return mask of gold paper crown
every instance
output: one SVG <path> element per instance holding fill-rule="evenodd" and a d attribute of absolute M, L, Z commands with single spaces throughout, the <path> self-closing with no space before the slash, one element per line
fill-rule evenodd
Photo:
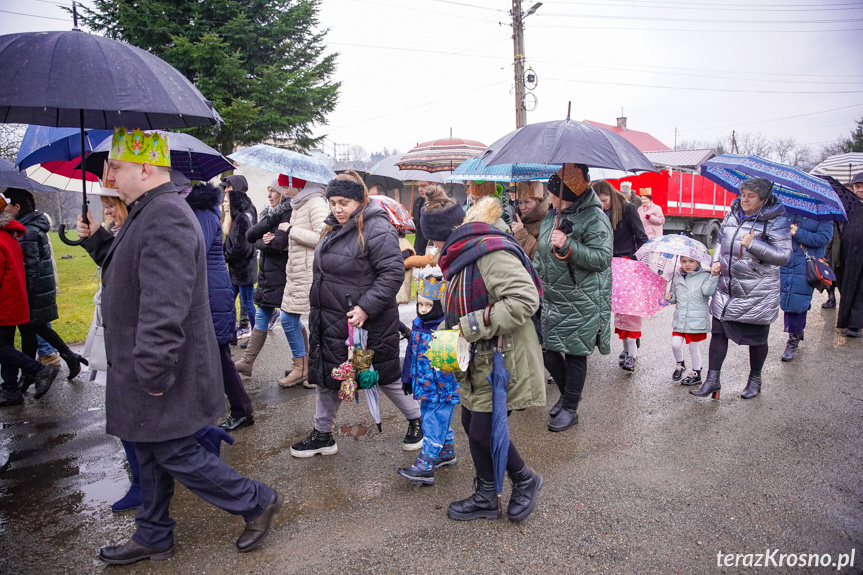
<path fill-rule="evenodd" d="M 418 290 L 418 295 L 434 300 L 441 300 L 445 295 L 447 284 L 439 267 L 427 266 L 420 271 L 420 282 Z"/>
<path fill-rule="evenodd" d="M 120 127 L 114 131 L 111 147 L 109 154 L 109 159 L 125 161 L 136 163 L 146 163 L 150 165 L 170 167 L 170 151 L 168 143 L 167 134 L 156 132 L 145 132 L 139 129 L 131 130 Z"/>

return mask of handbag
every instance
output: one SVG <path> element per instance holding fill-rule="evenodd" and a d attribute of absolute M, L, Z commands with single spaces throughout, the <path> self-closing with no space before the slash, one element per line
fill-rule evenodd
<path fill-rule="evenodd" d="M 835 273 L 824 258 L 816 258 L 810 255 L 804 247 L 800 245 L 801 249 L 806 257 L 806 279 L 809 284 L 820 292 L 832 286 L 837 280 Z"/>
<path fill-rule="evenodd" d="M 106 351 L 105 347 L 104 328 L 103 326 L 97 326 L 95 330 L 89 358 L 88 357 L 90 369 L 100 371 L 107 372 L 108 368 Z"/>

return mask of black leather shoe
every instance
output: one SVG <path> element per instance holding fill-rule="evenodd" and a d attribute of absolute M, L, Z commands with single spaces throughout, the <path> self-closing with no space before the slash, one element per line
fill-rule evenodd
<path fill-rule="evenodd" d="M 481 518 L 492 519 L 498 519 L 500 516 L 494 482 L 484 480 L 480 478 L 474 478 L 474 494 L 464 500 L 453 502 L 448 506 L 447 514 L 450 519 L 463 521 Z"/>
<path fill-rule="evenodd" d="M 231 415 L 218 426 L 227 431 L 233 431 L 254 425 L 254 419 L 253 415 L 249 415 L 234 419 Z"/>
<path fill-rule="evenodd" d="M 552 418 L 556 417 L 560 412 L 562 408 L 563 404 L 563 397 L 562 395 L 551 409 L 550 408 L 549 414 Z"/>
<path fill-rule="evenodd" d="M 857 328 L 848 328 L 846 331 L 846 337 L 851 338 L 857 338 L 861 337 L 861 329 Z"/>
<path fill-rule="evenodd" d="M 274 515 L 278 512 L 284 501 L 284 497 L 274 490 L 272 499 L 270 503 L 263 513 L 253 520 L 247 522 L 244 530 L 238 539 L 236 545 L 240 552 L 248 552 L 256 548 L 261 545 L 270 528 Z"/>
<path fill-rule="evenodd" d="M 507 510 L 507 515 L 511 521 L 516 522 L 523 520 L 533 511 L 536 503 L 537 496 L 543 484 L 543 477 L 525 465 L 521 471 L 509 474 L 513 485 L 510 499 Z"/>
<path fill-rule="evenodd" d="M 147 548 L 130 539 L 125 543 L 115 546 L 107 546 L 100 549 L 100 559 L 109 564 L 115 564 L 120 565 L 133 563 L 141 560 L 148 559 L 152 561 L 159 561 L 171 558 L 174 554 L 174 549 L 173 545 L 160 548 Z"/>
<path fill-rule="evenodd" d="M 578 423 L 578 414 L 577 410 L 561 409 L 559 413 L 549 422 L 548 427 L 549 431 L 556 432 L 561 432 L 566 430 Z"/>
<path fill-rule="evenodd" d="M 831 294 L 826 301 L 820 306 L 824 309 L 832 309 L 836 307 L 836 301 L 835 296 Z"/>
<path fill-rule="evenodd" d="M 759 395 L 762 383 L 761 371 L 755 372 L 751 370 L 745 389 L 741 394 L 741 398 L 746 399 L 754 398 Z"/>
<path fill-rule="evenodd" d="M 34 398 L 39 399 L 47 393 L 59 373 L 59 368 L 55 366 L 45 365 L 34 378 L 35 388 Z"/>

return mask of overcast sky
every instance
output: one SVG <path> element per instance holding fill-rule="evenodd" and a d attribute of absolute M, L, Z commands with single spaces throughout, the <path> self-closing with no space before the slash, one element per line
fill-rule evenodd
<path fill-rule="evenodd" d="M 539 80 L 535 92 L 539 106 L 527 115 L 529 123 L 565 118 L 568 101 L 572 101 L 572 117 L 614 124 L 622 109 L 631 129 L 646 131 L 673 148 L 676 128 L 679 140 L 713 140 L 734 130 L 761 133 L 770 138 L 791 137 L 816 149 L 850 132 L 856 118 L 863 116 L 863 0 L 610 0 L 548 1 L 525 21 L 525 53 Z M 371 153 L 385 147 L 406 151 L 419 142 L 452 135 L 490 143 L 515 128 L 510 0 L 323 0 L 320 16 L 322 26 L 328 27 L 327 44 L 339 54 L 336 79 L 343 83 L 338 108 L 317 134 L 327 134 L 328 143 L 360 145 Z M 50 0 L 0 0 L 0 33 L 69 28 L 65 14 Z M 523 3 L 526 11 L 534 2 Z"/>

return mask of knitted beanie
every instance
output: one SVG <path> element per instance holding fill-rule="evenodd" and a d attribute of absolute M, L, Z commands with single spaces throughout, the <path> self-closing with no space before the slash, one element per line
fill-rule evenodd
<path fill-rule="evenodd" d="M 425 191 L 425 201 L 421 210 L 420 223 L 423 233 L 427 239 L 434 241 L 446 241 L 454 229 L 463 223 L 465 215 L 463 208 L 453 199 L 447 195 L 443 188 L 439 186 L 429 186 Z"/>
<path fill-rule="evenodd" d="M 306 181 L 302 179 L 294 177 L 289 177 L 288 175 L 280 174 L 278 177 L 278 185 L 288 188 L 291 187 L 301 189 L 306 185 Z"/>
<path fill-rule="evenodd" d="M 364 185 L 352 179 L 336 177 L 327 184 L 326 193 L 326 199 L 336 196 L 343 197 L 361 202 L 364 202 L 365 190 Z"/>

